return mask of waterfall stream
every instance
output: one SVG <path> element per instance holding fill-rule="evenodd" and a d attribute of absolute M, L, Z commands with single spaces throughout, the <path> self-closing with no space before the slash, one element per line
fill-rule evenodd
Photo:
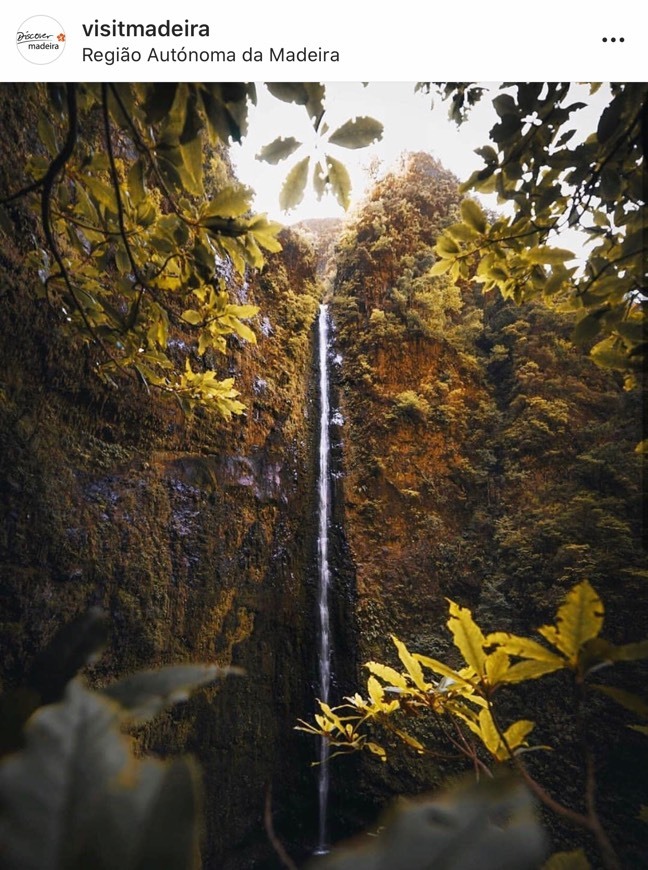
<path fill-rule="evenodd" d="M 329 607 L 329 594 L 330 576 L 328 558 L 328 538 L 330 507 L 329 459 L 330 453 L 329 428 L 330 417 L 327 355 L 328 347 L 328 316 L 327 305 L 321 304 L 318 323 L 319 365 L 320 425 L 319 454 L 319 522 L 318 545 L 318 572 L 319 648 L 318 652 L 319 670 L 319 696 L 321 701 L 329 703 L 331 656 Z M 318 789 L 319 827 L 317 855 L 327 852 L 327 809 L 329 786 L 329 743 L 323 737 L 320 746 L 320 764 L 318 768 Z"/>

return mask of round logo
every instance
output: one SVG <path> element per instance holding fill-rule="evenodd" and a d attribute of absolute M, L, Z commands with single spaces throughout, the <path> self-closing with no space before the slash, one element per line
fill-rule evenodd
<path fill-rule="evenodd" d="M 16 37 L 17 47 L 22 56 L 31 63 L 40 64 L 48 64 L 59 58 L 65 49 L 66 41 L 66 35 L 60 23 L 49 16 L 37 15 L 29 18 L 22 23 L 18 29 Z"/>

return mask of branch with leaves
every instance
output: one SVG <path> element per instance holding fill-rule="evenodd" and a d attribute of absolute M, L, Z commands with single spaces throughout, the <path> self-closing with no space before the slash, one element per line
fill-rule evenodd
<path fill-rule="evenodd" d="M 249 106 L 256 101 L 256 86 L 245 83 L 35 85 L 40 114 L 37 133 L 43 151 L 28 158 L 27 170 L 34 180 L 17 192 L 8 194 L 0 204 L 0 227 L 10 234 L 13 230 L 11 211 L 22 198 L 31 204 L 41 220 L 45 245 L 34 248 L 25 261 L 40 277 L 40 291 L 58 315 L 62 328 L 96 351 L 92 365 L 99 376 L 113 385 L 127 375 L 155 392 L 174 397 L 185 413 L 206 405 L 228 418 L 245 410 L 232 379 L 219 376 L 219 357 L 234 348 L 237 341 L 256 343 L 251 324 L 259 309 L 245 300 L 247 273 L 264 267 L 266 254 L 280 252 L 279 224 L 252 210 L 252 191 L 233 180 L 223 157 L 230 141 L 241 141 L 247 130 Z M 273 96 L 304 106 L 317 129 L 325 130 L 325 87 L 318 84 L 268 85 Z M 381 135 L 380 124 L 366 118 L 349 121 L 328 138 L 335 145 L 358 148 Z M 319 196 L 329 189 L 348 206 L 349 190 L 343 165 L 334 160 L 326 178 L 317 174 Z M 294 205 L 294 191 L 283 207 Z"/>
<path fill-rule="evenodd" d="M 484 633 L 474 621 L 470 610 L 450 601 L 448 627 L 466 666 L 457 669 L 426 655 L 411 652 L 403 642 L 392 636 L 403 671 L 372 661 L 365 664 L 370 673 L 367 683 L 367 697 L 356 694 L 334 709 L 319 701 L 320 713 L 315 716 L 315 725 L 303 721 L 296 728 L 328 739 L 338 755 L 365 749 L 385 761 L 388 752 L 373 734 L 384 729 L 419 754 L 434 753 L 436 748 L 424 745 L 406 726 L 412 715 L 451 722 L 459 738 L 451 741 L 454 747 L 473 762 L 479 757 L 481 770 L 488 771 L 488 762 L 512 762 L 536 796 L 551 810 L 595 836 L 606 868 L 618 868 L 618 861 L 596 811 L 594 771 L 591 755 L 586 752 L 587 778 L 584 812 L 572 809 L 550 795 L 532 775 L 522 760 L 525 752 L 549 747 L 528 745 L 535 722 L 522 718 L 504 727 L 500 724 L 495 702 L 496 693 L 504 686 L 524 682 L 561 670 L 571 671 L 578 687 L 585 688 L 587 678 L 603 666 L 648 657 L 648 641 L 616 646 L 600 637 L 604 614 L 603 602 L 587 580 L 575 586 L 557 611 L 555 622 L 537 629 L 544 642 L 505 632 Z M 634 695 L 609 687 L 592 686 L 642 715 L 646 715 L 646 704 Z"/>
<path fill-rule="evenodd" d="M 513 212 L 490 220 L 475 201 L 466 201 L 460 221 L 447 229 L 437 242 L 436 275 L 447 271 L 454 279 L 473 277 L 486 291 L 496 289 L 504 296 L 520 303 L 541 296 L 576 316 L 573 341 L 589 345 L 596 364 L 624 373 L 627 388 L 636 386 L 646 360 L 646 291 L 645 192 L 642 183 L 645 164 L 642 131 L 648 109 L 648 87 L 644 84 L 621 83 L 608 86 L 609 97 L 595 130 L 575 145 L 580 113 L 588 104 L 574 97 L 571 83 L 521 83 L 502 86 L 491 102 L 499 118 L 490 131 L 491 144 L 476 149 L 485 164 L 462 185 L 462 193 L 497 194 L 499 203 L 511 205 Z M 442 99 L 450 101 L 449 116 L 460 125 L 488 90 L 471 84 L 437 83 Z M 577 253 L 554 245 L 562 229 L 575 228 L 586 234 L 589 245 L 583 268 L 571 264 Z M 590 86 L 590 97 L 602 87 L 598 84 Z M 430 83 L 421 83 L 418 88 L 431 89 Z"/>

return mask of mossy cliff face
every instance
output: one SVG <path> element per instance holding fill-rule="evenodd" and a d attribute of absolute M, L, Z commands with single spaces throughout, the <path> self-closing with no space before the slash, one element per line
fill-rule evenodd
<path fill-rule="evenodd" d="M 357 585 L 358 687 L 367 682 L 363 662 L 373 659 L 402 668 L 388 635 L 396 634 L 413 650 L 460 665 L 446 626 L 448 597 L 471 609 L 484 631 L 511 630 L 525 634 L 552 619 L 558 602 L 575 583 L 587 577 L 606 604 L 606 636 L 619 643 L 645 637 L 646 609 L 644 557 L 641 545 L 641 493 L 639 463 L 633 449 L 640 437 L 640 397 L 625 393 L 614 376 L 599 369 L 569 341 L 570 322 L 541 305 L 521 307 L 482 297 L 465 286 L 457 298 L 441 281 L 425 283 L 421 270 L 434 237 L 424 237 L 425 212 L 417 201 L 412 165 L 378 185 L 340 245 L 333 306 L 339 369 L 345 530 Z M 550 743 L 557 751 L 528 761 L 543 782 L 572 806 L 578 805 L 583 793 L 581 757 L 573 722 L 573 705 L 565 702 L 566 684 L 558 679 L 531 684 L 528 692 L 509 693 L 510 715 L 536 720 L 536 741 Z M 634 817 L 643 798 L 632 759 L 645 758 L 644 744 L 626 728 L 625 714 L 596 703 L 587 713 L 589 729 L 596 734 L 602 810 L 611 829 L 633 828 L 624 838 L 631 861 L 643 836 Z M 466 767 L 464 759 L 430 761 L 391 745 L 387 764 L 366 756 L 356 772 L 356 794 L 364 799 L 366 814 L 395 795 L 429 789 Z M 446 210 L 428 209 L 440 225 L 453 219 L 447 174 L 440 177 Z M 452 755 L 452 748 L 435 727 L 421 734 L 441 753 Z M 642 679 L 640 669 L 631 666 L 615 679 L 634 691 Z M 574 833 L 549 821 L 556 844 L 574 845 Z M 437 166 L 418 158 L 424 171 L 423 190 Z M 408 213 L 408 222 L 389 218 Z"/>
<path fill-rule="evenodd" d="M 265 271 L 236 292 L 260 307 L 256 347 L 233 341 L 226 357 L 216 361 L 223 375 L 235 376 L 247 412 L 229 423 L 201 411 L 189 422 L 178 411 L 132 383 L 113 390 L 93 377 L 89 350 L 73 344 L 46 303 L 30 291 L 38 279 L 21 265 L 38 232 L 35 219 L 20 204 L 13 212 L 15 233 L 2 239 L 1 335 L 0 466 L 0 592 L 1 600 L 0 655 L 3 687 L 19 686 L 33 658 L 59 626 L 91 605 L 101 605 L 109 613 L 113 630 L 107 650 L 88 676 L 97 685 L 137 668 L 182 661 L 205 661 L 242 666 L 247 674 L 201 693 L 140 732 L 141 746 L 161 753 L 192 752 L 204 770 L 206 831 L 205 867 L 234 868 L 275 866 L 262 818 L 266 789 L 271 785 L 275 828 L 287 845 L 299 850 L 315 833 L 314 780 L 309 767 L 312 746 L 292 729 L 297 718 L 310 714 L 316 665 L 313 639 L 315 529 L 313 432 L 312 327 L 318 294 L 313 253 L 294 233 L 282 236 L 286 255 L 271 256 Z M 30 109 L 9 94 L 5 103 L 3 189 L 13 188 L 20 175 L 22 155 L 29 150 Z"/>

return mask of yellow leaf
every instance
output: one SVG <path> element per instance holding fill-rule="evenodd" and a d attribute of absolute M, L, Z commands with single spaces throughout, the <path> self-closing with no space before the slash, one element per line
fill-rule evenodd
<path fill-rule="evenodd" d="M 580 849 L 568 852 L 562 852 L 554 853 L 543 866 L 540 870 L 590 870 L 591 866 L 583 850 Z"/>
<path fill-rule="evenodd" d="M 396 637 L 393 634 L 391 637 L 398 651 L 399 657 L 415 685 L 423 691 L 427 691 L 431 686 L 425 681 L 420 663 L 416 659 L 409 651 L 405 645 Z"/>
<path fill-rule="evenodd" d="M 401 740 L 409 746 L 419 752 L 423 752 L 425 748 L 418 740 L 406 732 L 399 729 L 394 729 L 394 731 Z"/>
<path fill-rule="evenodd" d="M 559 667 L 565 666 L 563 659 L 536 641 L 531 639 L 504 632 L 497 632 L 488 635 L 486 639 L 488 644 L 496 644 L 508 654 L 531 660 L 554 663 Z"/>
<path fill-rule="evenodd" d="M 490 686 L 494 686 L 498 683 L 505 679 L 505 676 L 510 666 L 510 661 L 509 657 L 503 649 L 499 648 L 485 658 L 485 672 Z"/>
<path fill-rule="evenodd" d="M 501 678 L 501 682 L 508 683 L 515 683 L 524 681 L 530 679 L 534 679 L 567 666 L 566 660 L 555 656 L 556 662 L 541 661 L 529 659 L 512 665 Z"/>
<path fill-rule="evenodd" d="M 427 656 L 416 654 L 413 656 L 420 664 L 438 674 L 460 684 L 464 684 L 473 687 L 473 685 L 467 677 L 459 672 L 454 671 L 452 668 L 437 660 Z"/>
<path fill-rule="evenodd" d="M 588 581 L 584 580 L 573 588 L 568 594 L 564 603 L 557 611 L 556 626 L 544 626 L 537 630 L 567 657 L 572 668 L 577 666 L 580 649 L 585 643 L 598 635 L 603 624 L 604 609 L 600 598 Z"/>
<path fill-rule="evenodd" d="M 487 749 L 500 761 L 499 750 L 504 748 L 501 743 L 501 739 L 493 720 L 489 709 L 485 708 L 480 711 L 479 716 L 479 735 Z"/>
<path fill-rule="evenodd" d="M 372 742 L 368 741 L 363 745 L 371 752 L 376 755 L 380 757 L 382 761 L 386 761 L 386 752 L 382 746 Z"/>
<path fill-rule="evenodd" d="M 377 662 L 370 661 L 364 665 L 372 673 L 384 680 L 388 684 L 404 690 L 410 689 L 408 683 L 404 676 L 392 668 Z"/>
<path fill-rule="evenodd" d="M 378 681 L 374 676 L 370 676 L 367 683 L 368 694 L 372 702 L 379 707 L 383 705 L 383 690 Z"/>
<path fill-rule="evenodd" d="M 238 336 L 252 344 L 256 344 L 256 335 L 247 325 L 236 319 L 233 319 L 231 324 L 233 330 Z"/>
<path fill-rule="evenodd" d="M 486 217 L 479 204 L 473 200 L 466 199 L 462 201 L 460 208 L 462 220 L 479 233 L 485 233 L 487 226 Z"/>
<path fill-rule="evenodd" d="M 449 600 L 450 619 L 447 624 L 453 635 L 455 644 L 462 654 L 466 662 L 480 676 L 484 674 L 486 655 L 483 648 L 486 642 L 483 634 L 472 618 L 472 614 L 468 608 L 464 608 Z"/>
<path fill-rule="evenodd" d="M 504 733 L 505 739 L 511 751 L 527 743 L 526 739 L 528 735 L 534 728 L 534 722 L 527 720 L 519 720 L 508 727 Z"/>

